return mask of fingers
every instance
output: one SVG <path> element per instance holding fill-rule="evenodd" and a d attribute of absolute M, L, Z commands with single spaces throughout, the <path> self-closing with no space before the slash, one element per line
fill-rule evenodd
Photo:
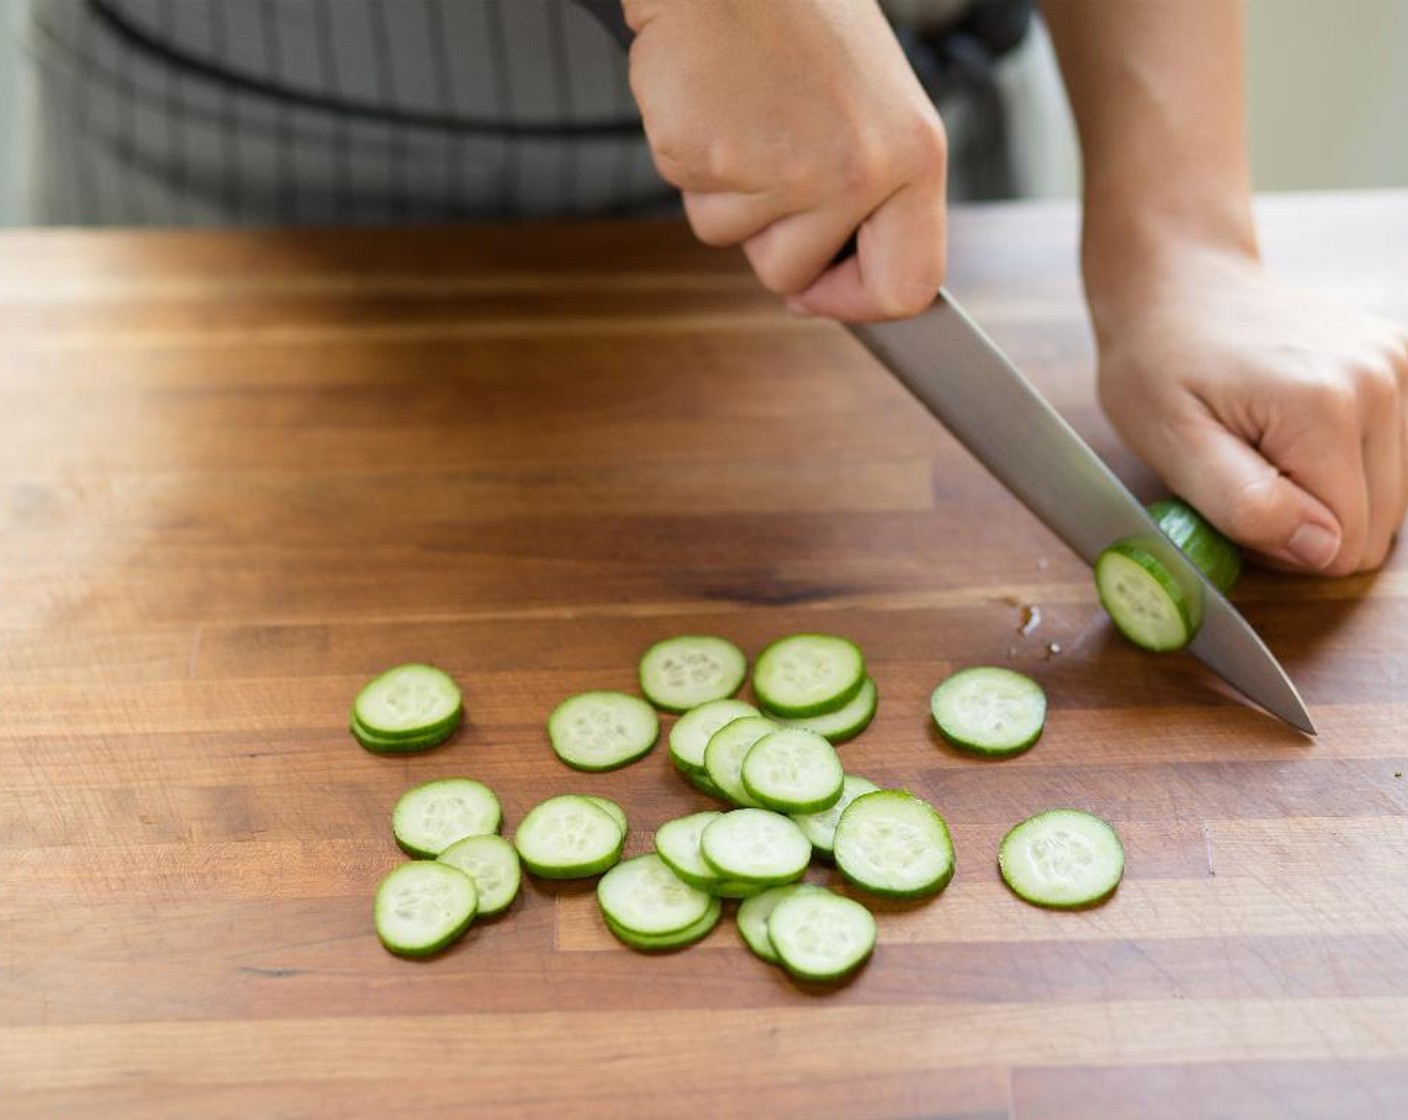
<path fill-rule="evenodd" d="M 1354 570 L 1379 568 L 1386 559 L 1396 531 L 1403 517 L 1405 488 L 1404 414 L 1399 379 L 1386 370 L 1368 379 L 1360 390 L 1364 429 L 1363 458 L 1366 481 L 1368 512 L 1364 550 Z"/>

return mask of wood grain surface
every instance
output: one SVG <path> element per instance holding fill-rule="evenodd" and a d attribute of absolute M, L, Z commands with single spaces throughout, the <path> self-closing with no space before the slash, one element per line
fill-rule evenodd
<path fill-rule="evenodd" d="M 1252 572 L 1234 597 L 1298 682 L 1322 731 L 1312 742 L 1246 706 L 1190 658 L 1145 656 L 1114 639 L 1083 567 L 836 326 L 788 318 L 732 257 L 700 248 L 675 224 L 293 234 L 13 233 L 0 237 L 0 1116 L 23 1117 L 705 1116 L 978 1117 L 1384 1117 L 1408 1114 L 1408 569 L 1401 549 L 1379 575 L 1329 582 Z M 474 775 L 499 791 L 510 830 L 537 799 L 575 789 L 617 797 L 634 824 L 629 851 L 648 850 L 654 825 L 706 802 L 673 775 L 663 748 L 619 774 L 575 775 L 553 760 L 543 722 L 559 699 L 584 688 L 633 688 L 637 655 L 657 637 L 716 631 L 755 654 L 770 637 L 806 628 L 845 633 L 865 647 L 883 699 L 873 728 L 842 750 L 846 767 L 931 798 L 953 827 L 959 872 L 935 902 L 877 905 L 880 945 L 862 974 L 839 989 L 795 984 L 749 955 L 728 919 L 698 948 L 657 958 L 627 952 L 602 927 L 590 885 L 529 883 L 512 910 L 430 963 L 398 961 L 377 946 L 369 907 L 376 881 L 399 861 L 387 815 L 403 788 L 432 776 Z M 952 288 L 1103 456 L 1146 498 L 1159 490 L 1098 415 L 1075 267 L 1075 212 L 1061 205 L 960 210 L 953 219 Z M 1288 275 L 1389 315 L 1408 319 L 1408 194 L 1279 199 L 1262 207 L 1269 260 Z M 1053 805 L 1080 805 L 1114 821 L 1128 848 L 1128 876 L 1112 902 L 1086 913 L 1046 914 L 1015 901 L 996 877 L 996 842 L 1016 820 Z M 930 731 L 927 694 L 955 666 L 1010 663 L 1043 682 L 1052 708 L 1046 736 L 1030 754 L 995 765 L 958 756 Z M 359 685 L 383 666 L 410 659 L 440 663 L 465 686 L 469 723 L 450 745 L 416 758 L 375 758 L 350 740 L 344 718 Z"/>

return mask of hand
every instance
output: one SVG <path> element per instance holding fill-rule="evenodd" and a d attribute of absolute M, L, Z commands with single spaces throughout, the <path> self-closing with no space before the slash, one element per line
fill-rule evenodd
<path fill-rule="evenodd" d="M 1100 393 L 1103 406 L 1128 443 L 1160 473 L 1171 487 L 1226 533 L 1271 566 L 1338 576 L 1376 568 L 1384 562 L 1408 503 L 1408 332 L 1394 324 L 1353 311 L 1271 281 L 1253 258 L 1233 253 L 1191 250 L 1163 265 L 1155 283 L 1132 283 L 1126 297 L 1092 301 L 1100 344 Z"/>
<path fill-rule="evenodd" d="M 937 115 L 874 0 L 623 0 L 624 15 L 637 35 L 630 52 L 631 82 L 660 175 L 682 190 L 686 214 L 696 235 L 710 246 L 740 245 L 764 286 L 788 297 L 793 310 L 848 320 L 897 318 L 915 314 L 932 302 L 944 278 L 946 140 Z M 836 253 L 857 232 L 857 255 L 833 266 Z"/>

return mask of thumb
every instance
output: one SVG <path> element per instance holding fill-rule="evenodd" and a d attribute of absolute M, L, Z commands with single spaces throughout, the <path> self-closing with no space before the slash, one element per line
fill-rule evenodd
<path fill-rule="evenodd" d="M 1171 487 L 1228 537 L 1278 566 L 1315 573 L 1331 565 L 1341 548 L 1343 533 L 1339 520 L 1325 503 L 1287 477 L 1254 448 L 1209 416 L 1182 432 L 1178 452 L 1167 463 L 1153 463 Z"/>

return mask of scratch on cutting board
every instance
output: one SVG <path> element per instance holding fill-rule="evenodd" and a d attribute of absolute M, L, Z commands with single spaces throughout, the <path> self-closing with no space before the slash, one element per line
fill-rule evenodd
<path fill-rule="evenodd" d="M 1209 875 L 1215 877 L 1216 873 L 1214 864 L 1211 835 L 1206 821 L 1202 827 L 1203 836 L 1205 843 L 1205 849 L 1207 866 Z"/>
<path fill-rule="evenodd" d="M 187 675 L 188 679 L 195 679 L 196 669 L 199 657 L 202 638 L 202 627 L 198 625 L 193 629 L 188 656 Z"/>
<path fill-rule="evenodd" d="M 309 970 L 300 968 L 288 968 L 245 966 L 238 966 L 238 970 L 242 973 L 264 977 L 277 978 L 292 977 L 307 974 Z"/>

